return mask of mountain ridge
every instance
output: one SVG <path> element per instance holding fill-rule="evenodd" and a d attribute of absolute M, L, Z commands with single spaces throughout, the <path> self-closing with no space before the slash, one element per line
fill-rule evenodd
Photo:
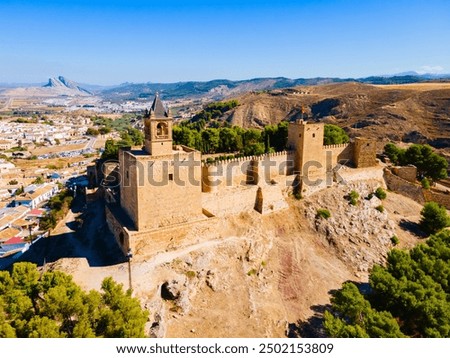
<path fill-rule="evenodd" d="M 172 100 L 188 98 L 204 98 L 212 100 L 219 100 L 253 91 L 262 91 L 302 86 L 349 82 L 354 82 L 370 84 L 397 84 L 414 83 L 430 81 L 450 81 L 450 74 L 421 74 L 411 71 L 391 75 L 381 75 L 357 78 L 323 77 L 304 78 L 270 77 L 261 77 L 239 80 L 217 79 L 206 81 L 181 81 L 168 83 L 154 82 L 145 82 L 139 83 L 127 82 L 117 85 L 106 86 L 91 84 L 81 84 L 61 76 L 50 78 L 46 84 L 14 84 L 0 83 L 0 88 L 9 89 L 44 88 L 68 90 L 68 95 L 76 95 L 77 93 L 85 95 L 98 95 L 106 99 L 115 101 L 136 100 L 151 98 L 157 91 L 165 100 Z"/>
<path fill-rule="evenodd" d="M 424 75 L 417 74 L 415 75 L 409 74 L 401 76 L 374 76 L 358 78 L 321 77 L 292 79 L 284 77 L 263 77 L 236 81 L 224 79 L 216 79 L 208 81 L 191 81 L 168 83 L 155 83 L 151 82 L 141 83 L 129 83 L 127 82 L 115 87 L 101 91 L 99 94 L 106 98 L 113 100 L 132 100 L 150 98 L 157 92 L 166 100 L 173 100 L 185 98 L 207 98 L 213 100 L 218 100 L 252 91 L 261 91 L 288 88 L 305 85 L 309 86 L 335 83 L 354 82 L 370 84 L 399 84 L 425 82 L 430 80 L 437 81 L 446 81 L 450 80 L 450 74 L 437 75 L 423 74 Z"/>

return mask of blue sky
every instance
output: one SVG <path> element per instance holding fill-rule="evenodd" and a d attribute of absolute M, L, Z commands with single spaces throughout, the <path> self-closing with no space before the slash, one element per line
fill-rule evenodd
<path fill-rule="evenodd" d="M 354 0 L 279 1 L 245 0 L 238 1 L 120 0 L 0 0 L 0 82 L 43 82 L 49 77 L 61 75 L 79 82 L 98 84 L 116 84 L 124 82 L 170 82 L 224 78 L 233 79 L 280 76 L 292 78 L 321 76 L 354 77 L 395 73 L 412 70 L 420 72 L 450 73 L 450 1 Z"/>

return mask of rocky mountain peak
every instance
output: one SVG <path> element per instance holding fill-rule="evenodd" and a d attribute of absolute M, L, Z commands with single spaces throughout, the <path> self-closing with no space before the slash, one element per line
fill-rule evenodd
<path fill-rule="evenodd" d="M 53 88 L 59 88 L 68 89 L 83 93 L 84 94 L 88 94 L 92 95 L 93 94 L 89 91 L 83 88 L 77 83 L 66 78 L 62 76 L 58 76 L 58 77 L 49 78 L 48 83 L 42 87 Z"/>

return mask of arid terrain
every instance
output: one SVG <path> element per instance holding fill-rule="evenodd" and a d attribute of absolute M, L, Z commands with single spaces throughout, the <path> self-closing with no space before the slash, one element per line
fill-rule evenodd
<path fill-rule="evenodd" d="M 289 208 L 273 214 L 263 215 L 253 212 L 222 218 L 211 218 L 193 225 L 172 229 L 142 241 L 138 246 L 131 263 L 131 282 L 134 294 L 150 312 L 147 329 L 150 335 L 160 337 L 284 337 L 289 332 L 300 330 L 300 335 L 319 335 L 315 322 L 317 316 L 329 302 L 330 291 L 339 288 L 344 281 L 366 282 L 372 264 L 383 263 L 387 251 L 393 247 L 390 238 L 395 234 L 400 238 L 400 247 L 411 247 L 422 239 L 402 224 L 406 220 L 413 223 L 419 220 L 420 205 L 411 200 L 391 192 L 383 202 L 386 211 L 380 213 L 374 208 L 380 204 L 378 198 L 362 199 L 383 183 L 378 180 L 364 180 L 326 189 L 300 201 L 288 196 Z M 48 239 L 40 244 L 24 257 L 33 260 L 42 260 L 42 255 L 46 257 L 46 269 L 60 269 L 73 275 L 76 282 L 86 289 L 99 289 L 104 277 L 111 276 L 127 288 L 129 284 L 128 264 L 118 252 L 113 238 L 105 229 L 101 212 L 101 202 L 88 204 L 83 228 L 75 234 L 77 214 L 69 213 L 66 224 L 62 223 Z M 356 206 L 349 205 L 345 195 L 353 188 L 361 193 L 361 202 Z M 319 219 L 315 216 L 317 208 L 327 208 L 331 213 L 331 219 Z"/>
<path fill-rule="evenodd" d="M 397 85 L 385 85 L 379 86 L 357 83 L 344 83 L 312 86 L 301 86 L 290 89 L 254 92 L 239 96 L 238 100 L 241 105 L 226 113 L 223 119 L 228 121 L 235 125 L 246 127 L 261 127 L 267 124 L 274 124 L 283 119 L 288 120 L 302 117 L 302 107 L 304 112 L 303 116 L 306 120 L 337 124 L 345 129 L 351 137 L 359 136 L 377 139 L 382 143 L 389 141 L 399 141 L 419 143 L 427 143 L 437 148 L 450 148 L 450 116 L 448 110 L 450 106 L 450 83 L 428 83 Z"/>
<path fill-rule="evenodd" d="M 284 337 L 288 335 L 321 336 L 317 321 L 330 299 L 330 292 L 349 280 L 364 284 L 373 265 L 383 263 L 387 253 L 393 246 L 391 239 L 395 234 L 400 240 L 399 248 L 410 248 L 424 239 L 417 227 L 422 205 L 390 191 L 382 203 L 376 198 L 366 199 L 379 186 L 385 187 L 381 166 L 370 170 L 358 179 L 326 189 L 298 201 L 288 193 L 284 193 L 289 207 L 276 213 L 261 215 L 255 211 L 224 217 L 213 217 L 190 225 L 167 229 L 143 239 L 137 244 L 130 267 L 106 226 L 102 201 L 87 204 L 79 203 L 46 239 L 42 239 L 23 255 L 23 259 L 36 262 L 45 270 L 60 269 L 73 275 L 76 282 L 86 289 L 100 289 L 103 278 L 111 276 L 127 288 L 131 285 L 134 294 L 149 311 L 148 335 L 158 337 Z M 225 114 L 222 119 L 243 127 L 260 127 L 287 119 L 304 118 L 309 121 L 323 121 L 344 127 L 351 137 L 361 136 L 379 140 L 380 148 L 386 141 L 428 143 L 440 149 L 441 153 L 449 155 L 450 122 L 448 109 L 450 105 L 450 83 L 380 86 L 352 83 L 313 86 L 303 86 L 290 89 L 253 92 L 237 97 L 240 105 Z M 43 159 L 36 162 L 18 158 L 19 167 L 29 169 L 37 165 L 62 165 L 65 159 Z M 356 190 L 361 198 L 358 205 L 352 207 L 344 197 L 352 190 Z M 332 215 L 329 219 L 317 218 L 317 209 L 328 209 Z M 384 208 L 383 213 L 376 209 L 381 203 Z"/>

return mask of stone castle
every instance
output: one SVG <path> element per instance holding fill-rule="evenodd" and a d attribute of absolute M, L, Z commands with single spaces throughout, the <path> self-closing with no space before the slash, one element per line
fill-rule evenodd
<path fill-rule="evenodd" d="M 213 162 L 204 161 L 200 152 L 182 145 L 173 145 L 172 131 L 173 119 L 157 95 L 144 121 L 145 143 L 144 148 L 122 148 L 119 153 L 119 183 L 117 200 L 105 208 L 108 225 L 125 253 L 134 251 L 135 241 L 144 238 L 150 240 L 157 233 L 172 227 L 191 224 L 197 221 L 255 210 L 262 214 L 284 209 L 288 206 L 285 198 L 291 194 L 304 196 L 332 185 L 336 178 L 336 171 L 341 165 L 350 164 L 358 168 L 376 166 L 376 143 L 367 139 L 357 138 L 352 143 L 323 146 L 324 123 L 308 123 L 302 120 L 289 123 L 288 130 L 288 150 L 280 152 Z"/>

